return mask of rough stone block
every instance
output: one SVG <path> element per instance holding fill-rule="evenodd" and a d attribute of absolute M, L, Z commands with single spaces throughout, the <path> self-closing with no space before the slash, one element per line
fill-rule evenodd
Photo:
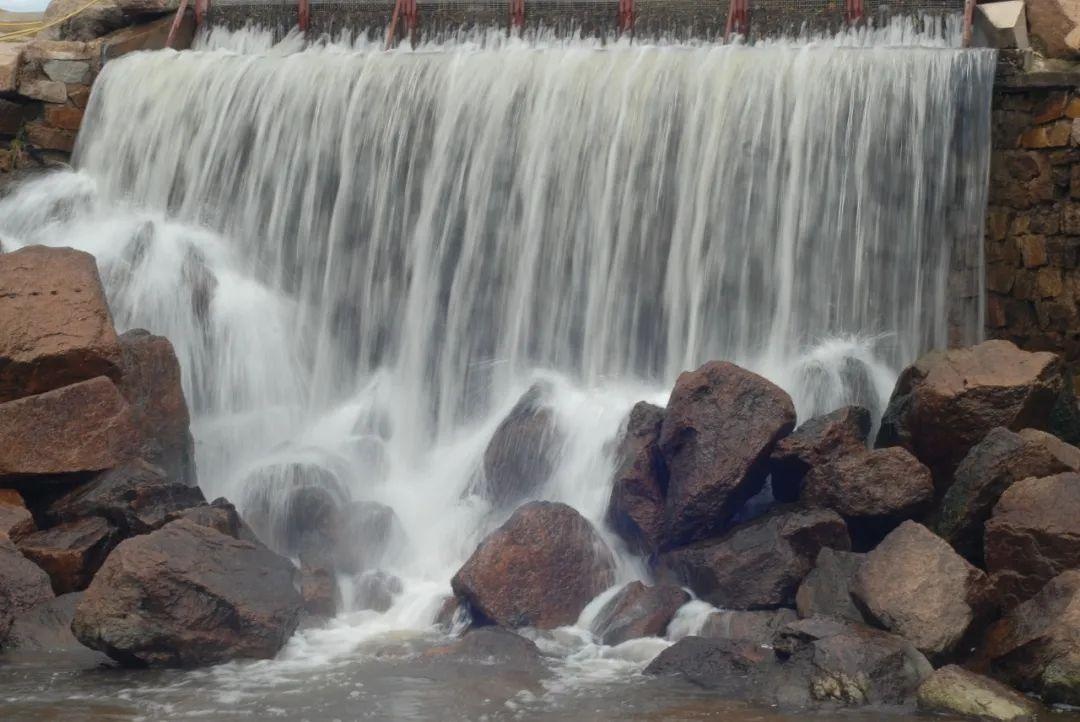
<path fill-rule="evenodd" d="M 42 68 L 46 75 L 52 80 L 68 84 L 84 84 L 90 80 L 90 62 L 78 60 L 49 60 L 42 63 Z"/>
<path fill-rule="evenodd" d="M 51 127 L 39 121 L 34 121 L 25 125 L 26 137 L 30 144 L 40 149 L 61 151 L 67 153 L 72 152 L 75 144 L 75 132 Z"/>
<path fill-rule="evenodd" d="M 61 104 L 67 102 L 67 89 L 64 83 L 43 77 L 22 80 L 18 87 L 18 94 L 33 99 L 51 103 Z"/>
<path fill-rule="evenodd" d="M 70 106 L 59 106 L 50 104 L 45 107 L 45 122 L 52 127 L 65 130 L 76 131 L 79 129 L 84 113 L 82 109 Z"/>
<path fill-rule="evenodd" d="M 1017 245 L 1021 253 L 1024 266 L 1028 268 L 1036 268 L 1047 264 L 1047 257 L 1045 240 L 1044 236 L 1029 235 L 1017 238 Z"/>

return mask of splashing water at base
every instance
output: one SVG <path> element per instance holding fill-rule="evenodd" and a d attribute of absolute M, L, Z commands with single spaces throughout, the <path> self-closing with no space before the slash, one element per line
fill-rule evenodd
<path fill-rule="evenodd" d="M 396 639 L 406 648 L 429 628 L 455 569 L 505 516 L 472 493 L 491 434 L 527 388 L 543 379 L 565 443 L 541 497 L 565 501 L 594 522 L 619 554 L 619 584 L 646 573 L 602 527 L 613 465 L 609 449 L 630 406 L 642 398 L 662 405 L 679 371 L 724 358 L 760 372 L 791 392 L 802 420 L 851 402 L 881 412 L 899 368 L 930 347 L 977 338 L 981 324 L 981 248 L 994 52 L 951 48 L 938 37 L 900 25 L 832 39 L 758 46 L 599 46 L 586 42 L 461 42 L 386 53 L 346 42 L 306 46 L 294 37 L 273 48 L 258 32 L 213 33 L 198 51 L 140 53 L 109 63 L 97 83 L 76 153 L 76 170 L 28 183 L 0 204 L 4 249 L 32 243 L 78 246 L 98 256 L 118 328 L 146 327 L 171 339 L 179 355 L 196 438 L 200 482 L 208 498 L 224 495 L 245 507 L 252 481 L 269 468 L 307 463 L 332 475 L 346 499 L 379 502 L 395 510 L 403 536 L 379 563 L 404 586 L 387 612 L 347 611 L 324 627 L 300 632 L 274 663 L 226 666 L 195 676 L 252 703 L 260 690 L 317 668 L 330 677 Z M 596 644 L 580 625 L 542 641 L 565 660 L 557 680 L 507 705 L 523 709 L 558 698 L 572 683 L 633 674 L 667 642 L 645 639 L 606 649 Z M 681 637 L 698 625 L 689 615 L 672 628 Z"/>

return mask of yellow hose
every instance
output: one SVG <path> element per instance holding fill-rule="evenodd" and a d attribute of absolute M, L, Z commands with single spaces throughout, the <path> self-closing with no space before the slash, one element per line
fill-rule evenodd
<path fill-rule="evenodd" d="M 80 14 L 103 0 L 91 0 L 68 14 L 48 22 L 36 21 L 16 21 L 0 22 L 0 28 L 9 27 L 19 27 L 23 28 L 4 34 L 0 34 L 0 42 L 15 38 L 33 35 L 41 31 L 58 25 Z"/>

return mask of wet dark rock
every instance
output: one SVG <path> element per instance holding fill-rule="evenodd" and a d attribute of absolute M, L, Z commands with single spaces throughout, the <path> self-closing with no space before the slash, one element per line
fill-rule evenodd
<path fill-rule="evenodd" d="M 0 484 L 9 485 L 16 482 L 58 475 L 100 471 L 120 465 L 134 458 L 138 443 L 138 433 L 133 424 L 130 408 L 110 379 L 103 376 L 45 393 L 0 404 Z"/>
<path fill-rule="evenodd" d="M 21 495 L 18 491 L 10 489 L 0 489 L 0 534 L 6 535 L 10 539 L 16 542 L 23 537 L 35 531 L 36 527 L 32 514 L 27 508 Z"/>
<path fill-rule="evenodd" d="M 117 531 L 108 521 L 100 517 L 88 517 L 77 521 L 63 524 L 25 536 L 19 541 L 18 546 L 22 554 L 43 569 L 49 575 L 53 589 L 58 594 L 80 591 L 87 586 L 110 552 L 121 539 Z"/>
<path fill-rule="evenodd" d="M 857 623 L 869 623 L 863 613 L 855 603 L 851 593 L 857 573 L 865 558 L 864 554 L 840 551 L 824 547 L 818 554 L 814 568 L 803 581 L 796 594 L 796 606 L 800 617 L 807 618 L 821 616 Z"/>
<path fill-rule="evenodd" d="M 219 498 L 208 504 L 202 504 L 169 514 L 166 519 L 166 523 L 180 519 L 186 519 L 198 524 L 212 528 L 221 533 L 234 538 L 250 541 L 258 541 L 253 532 L 244 524 L 234 505 L 223 498 Z"/>
<path fill-rule="evenodd" d="M 555 466 L 562 440 L 555 423 L 554 411 L 544 402 L 550 392 L 546 385 L 536 383 L 522 396 L 496 430 L 484 454 L 485 484 L 481 492 L 496 508 L 507 509 L 535 495 L 550 478 Z"/>
<path fill-rule="evenodd" d="M 403 592 L 403 584 L 398 577 L 379 570 L 366 571 L 354 580 L 353 601 L 353 608 L 357 610 L 371 610 L 382 613 L 388 610 L 392 607 L 395 598 Z"/>
<path fill-rule="evenodd" d="M 14 620 L 17 616 L 43 602 L 53 599 L 54 595 L 48 575 L 36 565 L 21 554 L 14 544 L 6 536 L 0 535 L 0 647 L 2 647 Z"/>
<path fill-rule="evenodd" d="M 534 642 L 508 630 L 497 628 L 479 628 L 470 630 L 460 639 L 446 645 L 430 649 L 423 655 L 425 659 L 451 661 L 457 664 L 468 663 L 496 666 L 503 671 L 532 672 L 543 669 L 542 655 Z"/>
<path fill-rule="evenodd" d="M 124 540 L 109 556 L 78 605 L 72 627 L 78 640 L 128 666 L 170 666 L 189 667 L 213 664 L 240 658 L 269 658 L 276 654 L 296 628 L 304 601 L 296 588 L 296 570 L 290 562 L 262 546 L 235 539 L 184 518 L 170 523 L 152 533 Z"/>
<path fill-rule="evenodd" d="M 1039 694 L 1048 703 L 1080 704 L 1080 570 L 1070 570 L 1051 580 L 1040 592 L 1011 611 L 988 630 L 979 656 L 989 662 L 991 674 L 1023 691 Z"/>
<path fill-rule="evenodd" d="M 336 576 L 332 571 L 325 568 L 303 565 L 300 570 L 301 590 L 305 612 L 310 615 L 318 617 L 331 617 L 337 613 L 339 607 L 340 595 Z"/>
<path fill-rule="evenodd" d="M 816 617 L 791 623 L 777 634 L 774 644 L 779 656 L 795 668 L 804 667 L 811 698 L 815 701 L 846 705 L 909 704 L 920 684 L 934 671 L 931 664 L 910 642 L 898 636 L 860 625 Z"/>
<path fill-rule="evenodd" d="M 44 652 L 54 654 L 63 654 L 65 662 L 76 662 L 88 668 L 109 662 L 105 655 L 90 649 L 78 642 L 71 630 L 75 608 L 83 596 L 83 592 L 73 592 L 42 602 L 18 615 L 15 619 L 7 639 L 3 646 L 6 652 Z"/>
<path fill-rule="evenodd" d="M 680 587 L 672 585 L 647 586 L 638 580 L 625 586 L 605 604 L 592 624 L 593 631 L 605 645 L 614 646 L 631 639 L 646 637 L 659 637 L 665 634 L 668 625 L 680 607 L 690 600 L 690 595 Z"/>
<path fill-rule="evenodd" d="M 996 681 L 950 664 L 937 670 L 918 688 L 917 699 L 919 708 L 925 711 L 943 714 L 959 715 L 1001 722 L 1033 722 L 1040 711 L 1040 706 L 1034 701 Z"/>
<path fill-rule="evenodd" d="M 904 448 L 894 447 L 886 449 L 865 450 L 837 458 L 816 467 L 807 474 L 800 499 L 807 506 L 833 509 L 846 519 L 857 547 L 870 548 L 902 520 L 914 517 L 929 508 L 934 496 L 934 487 L 931 472 Z"/>
<path fill-rule="evenodd" d="M 865 451 L 872 422 L 870 411 L 860 406 L 846 406 L 823 416 L 814 418 L 799 426 L 794 432 L 777 443 L 770 457 L 769 463 L 773 495 L 779 503 L 795 502 L 799 497 L 804 477 L 812 469 L 840 457 Z"/>
<path fill-rule="evenodd" d="M 779 686 L 775 682 L 782 681 L 785 673 L 771 650 L 751 642 L 726 639 L 709 639 L 697 636 L 689 636 L 680 640 L 660 653 L 644 670 L 644 674 L 652 676 L 671 676 L 678 677 L 696 686 L 716 691 L 723 696 L 770 704 Z"/>
<path fill-rule="evenodd" d="M 163 469 L 168 477 L 175 482 L 191 486 L 197 483 L 193 439 L 189 430 L 190 417 L 182 386 L 180 366 L 172 345 L 167 338 L 153 335 L 144 330 L 131 330 L 118 337 L 122 354 L 121 377 L 118 386 L 121 393 L 131 406 L 134 422 L 141 435 L 140 457 Z"/>
<path fill-rule="evenodd" d="M 665 410 L 644 402 L 640 402 L 632 409 L 616 453 L 617 465 L 607 512 L 607 522 L 631 549 L 648 555 L 656 552 L 662 547 L 665 524 L 665 495 L 667 483 L 665 463 L 659 449 L 659 436 Z"/>
<path fill-rule="evenodd" d="M 991 430 L 983 440 L 973 447 L 957 468 L 954 482 L 947 491 L 931 521 L 931 528 L 954 547 L 960 554 L 977 565 L 983 565 L 983 546 L 984 526 L 1001 495 L 1016 482 L 1029 477 L 1044 477 L 1063 472 L 1080 470 L 1080 450 L 1042 431 L 1027 428 L 1018 434 L 1001 427 Z"/>
<path fill-rule="evenodd" d="M 964 456 L 994 428 L 1003 427 L 1016 431 L 1025 428 L 1049 429 L 1057 400 L 1064 387 L 1062 361 L 1053 353 L 1021 351 L 1009 341 L 993 340 L 968 348 L 930 352 L 901 374 L 883 418 L 877 441 L 878 446 L 904 446 L 931 469 L 940 492 L 945 492 L 952 480 L 954 472 Z"/>
<path fill-rule="evenodd" d="M 1049 581 L 1062 572 L 1080 567 L 1080 474 L 1069 472 L 1041 478 L 1030 478 L 1014 483 L 1002 494 L 985 529 L 986 570 L 993 575 L 996 600 L 1002 608 L 1009 609 L 1037 593 Z"/>
<path fill-rule="evenodd" d="M 104 472 L 60 498 L 49 506 L 47 514 L 51 519 L 64 523 L 73 522 L 91 516 L 100 516 L 114 524 L 124 536 L 149 532 L 163 525 L 171 514 L 205 503 L 205 499 L 200 489 L 172 479 L 160 468 L 141 460 L 135 460 L 108 471 Z"/>
<path fill-rule="evenodd" d="M 667 552 L 660 557 L 661 568 L 680 582 L 687 585 L 701 598 L 719 607 L 730 609 L 764 609 L 793 606 L 797 588 L 813 567 L 815 559 L 822 548 L 850 549 L 850 540 L 842 517 L 829 510 L 784 509 L 734 529 L 725 536 Z"/>
<path fill-rule="evenodd" d="M 614 579 L 614 562 L 610 551 L 588 521 L 566 504 L 547 502 L 531 502 L 516 510 L 508 521 L 485 538 L 451 581 L 454 593 L 468 602 L 477 621 L 512 627 L 530 626 L 546 629 L 574 623 L 588 602 L 611 585 Z"/>
<path fill-rule="evenodd" d="M 911 641 L 918 649 L 932 658 L 946 658 L 954 652 L 986 611 L 988 599 L 988 582 L 985 574 L 962 558 L 943 540 L 921 525 L 907 520 L 888 535 L 878 547 L 867 554 L 857 573 L 853 593 L 865 611 L 879 624 Z"/>
<path fill-rule="evenodd" d="M 396 550 L 400 549 L 406 542 L 404 530 L 394 510 L 390 507 L 374 501 L 354 501 L 345 506 L 341 513 L 342 520 L 334 547 L 334 566 L 343 573 L 357 573 L 378 567 Z"/>
<path fill-rule="evenodd" d="M 776 443 L 794 429 L 795 413 L 791 399 L 784 391 L 762 377 L 727 362 L 710 362 L 696 370 L 681 374 L 673 390 L 661 428 L 660 445 L 668 470 L 666 545 L 675 546 L 706 538 L 723 531 L 745 502 L 761 490 L 768 473 L 768 459 Z"/>
<path fill-rule="evenodd" d="M 794 610 L 784 608 L 775 610 L 748 611 L 728 610 L 715 612 L 709 615 L 697 636 L 712 639 L 724 639 L 749 642 L 762 646 L 771 646 L 777 632 L 798 618 Z"/>
<path fill-rule="evenodd" d="M 100 376 L 119 378 L 120 350 L 95 260 L 90 254 L 69 248 L 29 247 L 0 255 L 0 286 L 4 291 L 0 304 L 0 403 L 53 390 Z"/>

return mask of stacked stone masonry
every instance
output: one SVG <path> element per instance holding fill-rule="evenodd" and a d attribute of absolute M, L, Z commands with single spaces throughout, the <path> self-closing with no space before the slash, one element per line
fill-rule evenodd
<path fill-rule="evenodd" d="M 1010 340 L 1027 350 L 1047 350 L 1063 354 L 1075 376 L 1080 361 L 1080 89 L 1080 73 L 1074 87 L 1024 87 L 1014 84 L 1000 85 L 995 93 L 993 111 L 993 150 L 986 229 L 987 336 Z"/>

